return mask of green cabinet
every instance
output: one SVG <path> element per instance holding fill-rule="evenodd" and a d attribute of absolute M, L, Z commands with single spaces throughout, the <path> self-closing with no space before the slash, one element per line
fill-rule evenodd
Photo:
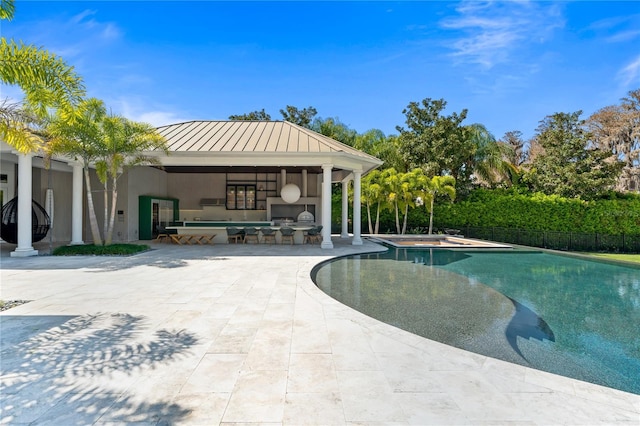
<path fill-rule="evenodd" d="M 179 199 L 143 195 L 145 196 L 139 196 L 139 240 L 150 240 L 156 237 L 157 233 L 157 226 L 165 227 L 179 220 Z"/>

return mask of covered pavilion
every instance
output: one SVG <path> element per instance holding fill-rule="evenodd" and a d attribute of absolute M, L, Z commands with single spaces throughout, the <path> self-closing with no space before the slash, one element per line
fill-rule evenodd
<path fill-rule="evenodd" d="M 312 212 L 315 223 L 323 225 L 321 248 L 334 248 L 331 239 L 331 205 L 332 183 L 342 183 L 341 238 L 348 238 L 349 183 L 353 181 L 352 245 L 361 245 L 361 177 L 382 164 L 381 160 L 323 135 L 286 121 L 190 121 L 159 127 L 157 131 L 167 139 L 169 155 L 159 152 L 144 153 L 157 157 L 162 167 L 145 166 L 128 169 L 119 180 L 116 232 L 117 241 L 132 241 L 143 239 L 144 210 L 139 201 L 146 197 L 162 201 L 177 200 L 178 210 L 173 212 L 171 220 L 209 220 L 258 221 L 295 220 L 299 211 Z M 18 243 L 11 256 L 30 256 L 39 254 L 33 247 L 31 232 L 31 214 L 22 213 L 30 210 L 30 199 L 44 203 L 46 189 L 52 189 L 56 193 L 54 237 L 58 241 L 68 241 L 72 244 L 82 244 L 89 235 L 85 209 L 86 205 L 82 163 L 70 158 L 57 158 L 50 164 L 54 174 L 54 184 L 40 154 L 19 154 L 3 142 L 0 149 L 1 187 L 4 202 L 18 195 Z M 156 225 L 162 221 L 162 206 L 153 208 L 151 221 Z M 99 218 L 103 210 L 102 197 L 93 195 Z M 283 197 L 282 187 L 297 187 L 299 192 Z M 101 186 L 92 170 L 92 190 L 102 190 Z"/>

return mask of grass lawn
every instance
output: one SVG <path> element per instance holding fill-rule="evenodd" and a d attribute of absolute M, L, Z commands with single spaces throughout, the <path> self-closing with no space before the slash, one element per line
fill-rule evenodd
<path fill-rule="evenodd" d="M 614 260 L 618 260 L 630 262 L 639 263 L 640 265 L 640 254 L 620 254 L 600 253 L 587 253 L 588 255 L 605 258 Z"/>

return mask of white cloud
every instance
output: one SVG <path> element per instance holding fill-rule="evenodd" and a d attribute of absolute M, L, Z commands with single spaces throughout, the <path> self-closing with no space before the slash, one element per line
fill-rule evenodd
<path fill-rule="evenodd" d="M 189 121 L 192 119 L 181 118 L 178 114 L 174 112 L 162 111 L 148 111 L 146 112 L 142 112 L 139 116 L 131 119 L 136 121 L 145 122 L 154 125 L 155 127 Z"/>
<path fill-rule="evenodd" d="M 93 16 L 96 14 L 96 10 L 94 10 L 87 9 L 82 12 L 73 16 L 70 21 L 71 22 L 76 23 L 80 23 L 84 21 L 86 17 Z"/>
<path fill-rule="evenodd" d="M 458 33 L 455 38 L 447 40 L 448 46 L 455 52 L 451 54 L 461 62 L 480 65 L 484 69 L 490 69 L 499 64 L 511 61 L 514 53 L 525 48 L 529 44 L 544 42 L 552 35 L 553 30 L 564 26 L 564 21 L 557 5 L 533 2 L 486 2 L 464 1 L 456 8 L 457 16 L 442 20 L 440 24 L 442 28 Z"/>
<path fill-rule="evenodd" d="M 71 18 L 68 22 L 69 25 L 75 25 L 93 37 L 100 40 L 107 41 L 116 40 L 122 36 L 122 32 L 116 24 L 111 22 L 101 22 L 93 18 L 98 13 L 94 10 L 86 10 Z"/>
<path fill-rule="evenodd" d="M 185 114 L 179 111 L 172 111 L 168 108 L 164 106 L 150 105 L 140 99 L 121 98 L 111 103 L 114 107 L 114 112 L 118 113 L 131 120 L 148 123 L 157 127 L 165 125 L 189 121 L 195 119 L 192 117 L 185 118 Z"/>
<path fill-rule="evenodd" d="M 638 83 L 640 83 L 640 54 L 638 56 L 618 72 L 618 77 L 622 83 L 625 87 L 629 87 Z"/>
<path fill-rule="evenodd" d="M 640 14 L 631 14 L 627 15 L 623 15 L 610 17 L 596 21 L 587 27 L 586 30 L 593 33 L 597 37 L 609 43 L 618 43 L 631 41 L 640 37 L 640 29 L 638 29 L 640 22 Z"/>
<path fill-rule="evenodd" d="M 640 38 L 640 30 L 629 30 L 627 31 L 623 31 L 608 37 L 606 41 L 614 43 L 619 42 L 625 42 L 630 41 L 636 38 Z"/>
<path fill-rule="evenodd" d="M 68 60 L 82 59 L 86 56 L 95 54 L 102 48 L 120 41 L 123 36 L 123 32 L 115 22 L 102 21 L 98 20 L 99 12 L 87 9 L 80 13 L 73 16 L 61 17 L 28 22 L 19 21 L 11 24 L 10 29 L 12 37 L 18 38 L 39 46 L 43 45 L 51 52 L 61 56 Z"/>

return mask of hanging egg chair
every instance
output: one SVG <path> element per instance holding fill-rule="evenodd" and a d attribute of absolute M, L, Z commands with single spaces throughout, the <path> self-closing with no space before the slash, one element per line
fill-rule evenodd
<path fill-rule="evenodd" d="M 0 237 L 8 243 L 17 244 L 18 238 L 18 197 L 15 197 L 3 206 L 1 212 L 1 216 Z M 50 220 L 49 216 L 44 208 L 32 199 L 32 242 L 37 242 L 42 240 L 47 234 L 50 228 Z"/>

